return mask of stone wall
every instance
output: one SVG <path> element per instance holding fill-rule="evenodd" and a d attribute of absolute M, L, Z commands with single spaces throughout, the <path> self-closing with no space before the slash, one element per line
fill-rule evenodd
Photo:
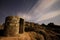
<path fill-rule="evenodd" d="M 43 28 L 44 27 L 40 25 L 40 24 L 32 22 L 26 22 L 25 20 L 25 27 L 39 27 Z"/>
<path fill-rule="evenodd" d="M 19 25 L 19 32 L 20 34 L 24 32 L 24 27 L 25 29 L 24 24 L 24 19 L 20 18 Z"/>
<path fill-rule="evenodd" d="M 5 32 L 5 36 L 17 36 L 15 35 L 19 34 L 19 22 L 20 18 L 16 16 L 10 16 L 6 17 L 4 30 L 5 30 L 4 34 Z"/>
<path fill-rule="evenodd" d="M 0 30 L 3 30 L 4 29 L 4 25 L 1 25 L 0 23 Z"/>

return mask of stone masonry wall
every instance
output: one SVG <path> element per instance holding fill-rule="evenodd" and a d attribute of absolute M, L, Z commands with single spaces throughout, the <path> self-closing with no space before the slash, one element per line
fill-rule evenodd
<path fill-rule="evenodd" d="M 10 16 L 6 17 L 4 30 L 5 30 L 5 36 L 15 36 L 19 34 L 19 22 L 20 18 L 16 16 Z"/>

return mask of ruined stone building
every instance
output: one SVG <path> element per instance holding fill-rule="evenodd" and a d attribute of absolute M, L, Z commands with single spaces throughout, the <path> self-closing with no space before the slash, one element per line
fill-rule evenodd
<path fill-rule="evenodd" d="M 0 25 L 0 30 L 2 30 L 4 31 L 0 34 L 4 34 L 2 35 L 9 37 L 13 37 L 18 36 L 18 35 L 23 33 L 26 32 L 32 32 L 30 31 L 35 32 L 38 34 L 40 35 L 38 36 L 43 35 L 44 36 L 44 39 L 48 40 L 53 39 L 50 37 L 53 37 L 54 39 L 55 40 L 55 39 L 54 36 L 55 38 L 57 34 L 59 35 L 59 34 L 54 32 L 46 29 L 46 28 L 38 24 L 37 23 L 24 21 L 24 19 L 17 16 L 10 16 L 6 17 L 4 24 Z M 40 40 L 41 38 L 37 38 L 37 40 Z M 42 39 L 43 39 L 43 38 L 42 38 Z"/>
<path fill-rule="evenodd" d="M 23 33 L 25 31 L 25 27 L 33 27 L 37 26 L 35 27 L 39 26 L 41 26 L 37 24 L 32 22 L 25 22 L 24 19 L 20 18 L 17 16 L 8 16 L 7 18 L 6 16 L 5 23 L 4 22 L 3 27 L 1 26 L 0 25 L 1 29 L 5 30 L 4 31 L 4 35 L 7 36 L 14 36 L 20 34 L 18 33 Z"/>

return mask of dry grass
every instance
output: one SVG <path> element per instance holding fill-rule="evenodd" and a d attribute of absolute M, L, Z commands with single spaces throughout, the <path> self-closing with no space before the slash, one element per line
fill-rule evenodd
<path fill-rule="evenodd" d="M 19 36 L 15 37 L 0 37 L 0 40 L 37 40 L 39 37 L 40 36 L 40 39 L 38 40 L 42 39 L 40 40 L 44 40 L 44 39 L 42 35 L 36 35 L 38 34 L 34 32 L 24 32 L 23 34 L 19 34 Z"/>

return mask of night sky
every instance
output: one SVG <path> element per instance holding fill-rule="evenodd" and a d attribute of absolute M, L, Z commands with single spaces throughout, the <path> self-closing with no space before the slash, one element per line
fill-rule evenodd
<path fill-rule="evenodd" d="M 0 0 L 0 23 L 3 23 L 5 19 L 6 16 L 12 16 L 10 15 L 19 16 L 23 18 L 27 21 L 29 21 L 41 24 L 43 23 L 47 24 L 51 22 L 56 23 L 54 24 L 60 25 L 60 0 Z"/>
<path fill-rule="evenodd" d="M 0 0 L 0 23 L 4 22 L 5 17 L 8 16 L 13 15 L 17 15 L 19 11 L 20 12 L 22 13 L 20 14 L 26 14 L 24 13 L 29 12 L 29 9 L 30 11 L 32 7 L 36 4 L 38 0 Z"/>

